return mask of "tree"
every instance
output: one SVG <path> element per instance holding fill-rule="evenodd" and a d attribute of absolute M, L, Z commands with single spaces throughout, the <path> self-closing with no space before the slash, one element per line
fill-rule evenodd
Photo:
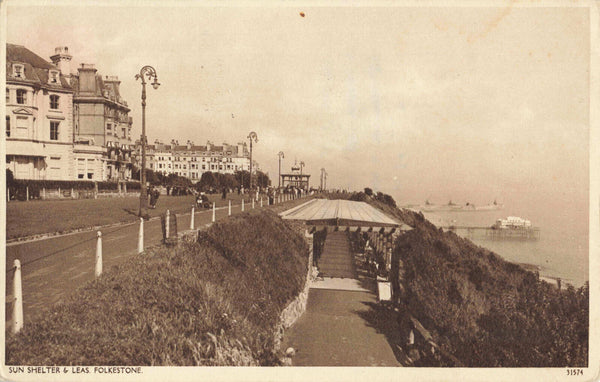
<path fill-rule="evenodd" d="M 256 171 L 256 185 L 262 188 L 265 188 L 271 185 L 271 181 L 268 175 L 260 171 Z"/>
<path fill-rule="evenodd" d="M 364 189 L 364 193 L 367 195 L 372 197 L 373 195 L 373 190 L 371 188 L 367 187 L 365 188 Z"/>

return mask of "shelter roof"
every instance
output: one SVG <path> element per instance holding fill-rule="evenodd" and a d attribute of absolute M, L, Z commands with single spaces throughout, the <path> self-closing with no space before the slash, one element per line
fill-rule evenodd
<path fill-rule="evenodd" d="M 344 200 L 313 199 L 303 204 L 279 214 L 283 219 L 298 220 L 304 220 L 307 224 L 318 225 L 327 225 L 367 227 L 401 227 L 402 223 L 388 216 L 381 211 L 364 202 Z"/>

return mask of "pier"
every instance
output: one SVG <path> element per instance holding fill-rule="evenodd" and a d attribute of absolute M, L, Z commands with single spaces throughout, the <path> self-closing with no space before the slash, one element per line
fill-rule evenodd
<path fill-rule="evenodd" d="M 528 240 L 538 240 L 540 237 L 540 228 L 538 227 L 523 228 L 501 229 L 489 227 L 475 226 L 459 226 L 452 225 L 448 226 L 441 226 L 444 230 L 456 232 L 457 230 L 466 231 L 467 233 L 467 237 L 479 236 L 491 240 L 509 240 L 513 239 Z"/>

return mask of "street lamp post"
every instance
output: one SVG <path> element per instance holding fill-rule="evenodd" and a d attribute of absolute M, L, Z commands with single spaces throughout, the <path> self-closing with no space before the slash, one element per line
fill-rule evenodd
<path fill-rule="evenodd" d="M 279 173 L 278 184 L 278 188 L 281 188 L 281 158 L 282 160 L 284 158 L 284 154 L 281 150 L 278 154 L 279 160 Z"/>
<path fill-rule="evenodd" d="M 250 132 L 247 138 L 250 140 L 250 171 L 249 178 L 250 176 L 249 184 L 249 188 L 251 191 L 252 187 L 252 155 L 253 139 L 256 143 L 258 140 L 257 134 L 253 131 L 251 132 Z"/>
<path fill-rule="evenodd" d="M 141 180 L 140 189 L 140 196 L 139 217 L 147 217 L 147 194 L 145 170 L 146 164 L 146 145 L 147 141 L 145 129 L 145 118 L 146 96 L 146 83 L 145 76 L 149 81 L 153 79 L 152 85 L 154 89 L 158 88 L 160 84 L 157 80 L 157 74 L 155 69 L 150 66 L 144 66 L 140 71 L 140 73 L 135 75 L 136 80 L 141 79 L 142 89 L 141 101 L 142 109 L 142 133 L 141 137 L 142 155 L 141 171 L 140 182 Z"/>

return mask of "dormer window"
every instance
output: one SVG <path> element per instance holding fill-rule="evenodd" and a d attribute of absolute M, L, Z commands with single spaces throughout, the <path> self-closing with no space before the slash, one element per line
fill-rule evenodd
<path fill-rule="evenodd" d="M 49 78 L 48 82 L 51 84 L 58 84 L 59 82 L 59 71 L 57 70 L 49 70 Z"/>
<path fill-rule="evenodd" d="M 55 110 L 59 108 L 59 96 L 57 95 L 51 95 L 50 98 L 50 109 L 54 109 Z"/>
<path fill-rule="evenodd" d="M 20 64 L 14 64 L 13 67 L 13 77 L 18 78 L 24 78 L 24 65 Z"/>

